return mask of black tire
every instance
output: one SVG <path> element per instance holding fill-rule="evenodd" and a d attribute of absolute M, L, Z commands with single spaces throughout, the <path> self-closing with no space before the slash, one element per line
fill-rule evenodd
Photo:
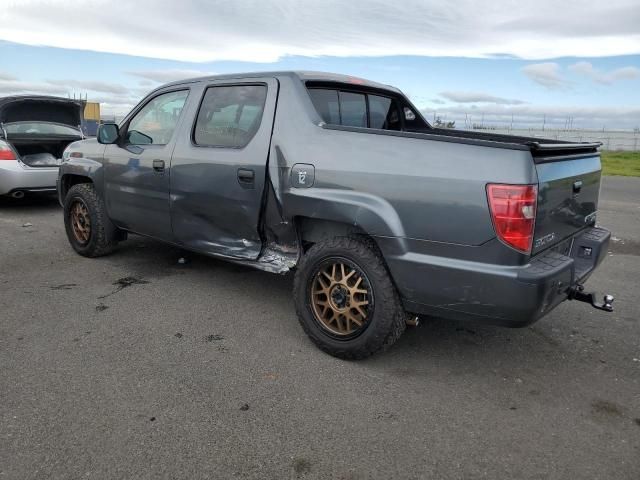
<path fill-rule="evenodd" d="M 327 241 L 317 243 L 308 250 L 299 263 L 294 280 L 294 299 L 298 318 L 305 332 L 318 347 L 330 355 L 344 359 L 353 360 L 362 359 L 383 351 L 395 343 L 406 328 L 406 316 L 396 289 L 381 256 L 365 240 L 349 237 L 336 237 Z M 353 268 L 357 267 L 368 284 L 368 290 L 373 306 L 370 317 L 359 331 L 349 335 L 336 335 L 328 329 L 314 312 L 312 288 L 320 271 L 327 262 L 343 262 Z"/>
<path fill-rule="evenodd" d="M 92 183 L 83 183 L 72 186 L 69 190 L 64 201 L 64 220 L 66 233 L 69 241 L 74 250 L 79 254 L 86 257 L 97 257 L 105 255 L 111 252 L 117 244 L 118 236 L 118 230 L 108 218 L 106 212 L 103 201 L 97 194 Z M 90 226 L 87 240 L 82 242 L 74 232 L 72 216 L 72 208 L 78 205 L 85 206 L 88 215 Z"/>

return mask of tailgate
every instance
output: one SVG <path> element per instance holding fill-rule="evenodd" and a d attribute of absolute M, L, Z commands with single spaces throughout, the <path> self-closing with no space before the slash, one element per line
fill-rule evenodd
<path fill-rule="evenodd" d="M 545 158 L 543 162 L 535 163 L 538 177 L 538 202 L 532 254 L 534 255 L 573 236 L 580 231 L 595 224 L 595 217 L 597 209 L 600 186 L 601 173 L 600 154 L 596 152 L 586 155 L 569 155 Z"/>

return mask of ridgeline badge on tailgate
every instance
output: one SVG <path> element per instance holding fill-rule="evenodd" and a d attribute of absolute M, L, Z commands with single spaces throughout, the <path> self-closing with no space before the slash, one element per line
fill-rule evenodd
<path fill-rule="evenodd" d="M 534 244 L 534 248 L 538 249 L 539 248 L 545 245 L 554 241 L 555 237 L 556 236 L 554 232 L 551 233 L 546 235 L 535 240 Z"/>

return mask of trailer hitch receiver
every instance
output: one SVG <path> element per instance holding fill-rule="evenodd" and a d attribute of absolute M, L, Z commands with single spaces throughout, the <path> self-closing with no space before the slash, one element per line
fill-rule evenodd
<path fill-rule="evenodd" d="M 604 295 L 603 302 L 598 302 L 596 299 L 596 294 L 593 292 L 585 293 L 583 285 L 578 284 L 570 289 L 568 298 L 571 300 L 575 300 L 591 304 L 594 308 L 608 312 L 613 312 L 613 308 L 612 304 L 615 298 L 611 294 Z"/>

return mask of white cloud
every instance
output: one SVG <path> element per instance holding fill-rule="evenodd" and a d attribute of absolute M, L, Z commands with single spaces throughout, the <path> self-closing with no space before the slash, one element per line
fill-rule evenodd
<path fill-rule="evenodd" d="M 479 92 L 448 91 L 438 94 L 442 97 L 454 102 L 461 103 L 488 103 L 510 105 L 517 105 L 527 103 L 521 100 L 505 98 Z"/>
<path fill-rule="evenodd" d="M 567 67 L 573 72 L 590 78 L 594 81 L 601 84 L 609 85 L 621 80 L 632 80 L 640 77 L 640 69 L 636 67 L 630 66 L 620 68 L 607 72 L 603 72 L 595 68 L 590 62 L 581 61 Z"/>
<path fill-rule="evenodd" d="M 67 96 L 68 90 L 64 86 L 54 85 L 42 82 L 26 82 L 15 79 L 4 80 L 0 77 L 0 94 L 33 94 L 56 95 Z"/>
<path fill-rule="evenodd" d="M 182 0 L 143 0 L 113 3 L 109 0 L 4 0 L 0 15 L 0 39 L 19 43 L 98 51 L 193 62 L 232 60 L 271 62 L 288 55 L 319 56 L 367 56 L 412 55 L 484 57 L 505 54 L 533 60 L 571 56 L 592 57 L 640 53 L 640 11 L 635 0 L 610 0 L 603 2 L 540 0 L 533 2 L 459 0 L 455 2 L 436 0 L 405 0 L 401 2 L 388 0 L 325 0 L 321 2 L 314 0 Z"/>
<path fill-rule="evenodd" d="M 77 80 L 68 79 L 64 80 L 46 80 L 46 82 L 52 85 L 66 86 L 66 87 L 83 91 L 88 90 L 98 92 L 118 94 L 125 94 L 129 92 L 129 89 L 122 85 L 118 84 L 99 81 L 85 80 Z"/>
<path fill-rule="evenodd" d="M 560 73 L 560 67 L 557 63 L 551 62 L 544 62 L 546 63 L 530 64 L 522 68 L 522 72 L 531 80 L 549 89 L 561 89 L 567 87 L 568 83 L 562 77 Z"/>
<path fill-rule="evenodd" d="M 216 74 L 212 72 L 206 72 L 198 70 L 180 69 L 168 69 L 164 70 L 148 70 L 130 71 L 125 73 L 155 82 L 160 83 L 166 83 L 179 80 L 214 75 Z"/>
<path fill-rule="evenodd" d="M 3 72 L 0 71 L 0 81 L 13 81 L 18 79 L 14 76 L 10 74 Z"/>

